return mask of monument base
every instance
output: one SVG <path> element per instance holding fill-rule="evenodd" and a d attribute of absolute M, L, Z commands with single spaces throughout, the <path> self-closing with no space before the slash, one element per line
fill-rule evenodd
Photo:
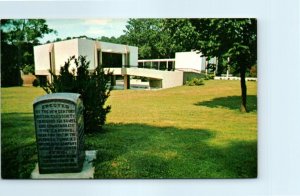
<path fill-rule="evenodd" d="M 92 162 L 95 158 L 96 160 L 96 151 L 94 150 L 92 151 L 85 151 L 85 155 L 86 155 L 83 165 L 82 171 L 77 173 L 60 173 L 44 174 L 40 174 L 39 172 L 38 163 L 37 163 L 35 168 L 31 174 L 31 178 L 34 179 L 93 179 L 94 177 L 94 173 L 95 169 L 93 166 Z"/>

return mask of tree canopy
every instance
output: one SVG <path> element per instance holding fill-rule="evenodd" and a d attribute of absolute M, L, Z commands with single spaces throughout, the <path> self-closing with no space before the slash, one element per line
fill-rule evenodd
<path fill-rule="evenodd" d="M 3 33 L 3 35 L 2 40 L 8 44 L 17 45 L 20 43 L 24 42 L 29 43 L 36 44 L 40 43 L 38 39 L 43 37 L 46 33 L 47 34 L 57 31 L 50 29 L 46 23 L 46 20 L 42 19 L 3 19 L 5 20 L 1 20 L 1 33 Z"/>
<path fill-rule="evenodd" d="M 126 26 L 125 34 L 123 38 L 123 42 L 127 44 L 132 45 L 139 47 L 139 59 L 164 58 L 174 58 L 175 53 L 178 49 L 176 44 L 173 44 L 170 39 L 171 37 L 168 30 L 165 27 L 164 19 L 129 19 L 128 23 Z"/>
<path fill-rule="evenodd" d="M 33 46 L 39 44 L 39 38 L 42 38 L 45 34 L 54 33 L 55 31 L 49 28 L 44 19 L 2 19 L 1 22 L 1 62 L 2 66 L 1 75 L 1 82 L 2 86 L 10 86 L 21 85 L 22 81 L 21 82 L 20 71 L 21 69 L 25 72 L 33 72 L 34 68 L 33 51 Z"/>

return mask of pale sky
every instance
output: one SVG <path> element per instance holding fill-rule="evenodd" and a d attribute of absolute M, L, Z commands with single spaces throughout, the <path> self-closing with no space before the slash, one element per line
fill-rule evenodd
<path fill-rule="evenodd" d="M 125 26 L 127 23 L 127 18 L 121 19 L 50 19 L 46 19 L 48 26 L 53 29 L 57 31 L 57 36 L 54 33 L 46 35 L 39 41 L 44 44 L 48 40 L 52 41 L 57 38 L 61 38 L 63 39 L 67 37 L 71 37 L 85 35 L 94 38 L 98 38 L 102 36 L 111 37 L 111 36 L 118 37 L 123 34 L 124 34 L 123 30 L 125 30 Z"/>

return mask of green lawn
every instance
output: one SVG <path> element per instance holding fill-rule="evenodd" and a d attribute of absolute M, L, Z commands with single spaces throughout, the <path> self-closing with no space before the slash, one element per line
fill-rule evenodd
<path fill-rule="evenodd" d="M 256 82 L 247 82 L 249 113 L 239 113 L 240 95 L 240 81 L 217 81 L 209 80 L 202 86 L 185 86 L 162 90 L 151 91 L 145 90 L 113 90 L 108 102 L 112 105 L 112 110 L 107 117 L 107 122 L 102 133 L 86 134 L 85 149 L 90 150 L 98 150 L 97 159 L 94 163 L 95 167 L 95 178 L 252 178 L 257 176 L 257 119 Z M 37 160 L 32 109 L 32 103 L 35 97 L 45 94 L 42 89 L 31 87 L 1 88 L 1 104 L 2 108 L 1 115 L 1 136 L 2 178 L 28 178 Z"/>

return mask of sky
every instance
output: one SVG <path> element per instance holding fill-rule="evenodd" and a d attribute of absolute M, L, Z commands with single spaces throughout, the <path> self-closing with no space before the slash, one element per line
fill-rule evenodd
<path fill-rule="evenodd" d="M 44 35 L 44 37 L 40 39 L 40 42 L 43 43 L 47 42 L 48 40 L 52 41 L 58 38 L 63 39 L 67 37 L 72 37 L 84 35 L 94 38 L 98 38 L 102 36 L 110 37 L 115 36 L 113 37 L 118 37 L 123 34 L 124 34 L 123 30 L 125 30 L 125 26 L 127 23 L 127 17 L 122 19 L 46 19 L 46 23 L 48 24 L 49 28 L 56 30 L 57 34 L 52 33 L 50 34 Z"/>

